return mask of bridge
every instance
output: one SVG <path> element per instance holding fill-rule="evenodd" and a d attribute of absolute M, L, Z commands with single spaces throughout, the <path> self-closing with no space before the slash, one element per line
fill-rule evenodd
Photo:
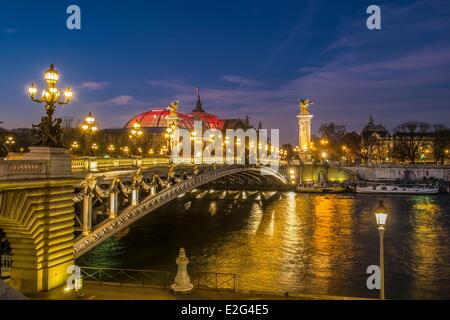
<path fill-rule="evenodd" d="M 92 166 L 92 159 L 82 161 L 72 160 L 64 155 L 62 150 L 52 151 L 44 156 L 40 150 L 40 155 L 36 160 L 30 159 L 0 161 L 0 229 L 4 234 L 11 248 L 9 255 L 2 258 L 2 265 L 8 266 L 8 273 L 11 277 L 10 285 L 23 293 L 32 294 L 52 289 L 64 285 L 67 278 L 67 267 L 74 264 L 74 259 L 87 252 L 132 223 L 179 196 L 211 183 L 217 183 L 224 187 L 228 184 L 253 184 L 257 186 L 271 186 L 275 189 L 288 186 L 285 176 L 265 165 L 185 165 L 171 166 L 161 161 L 136 159 L 105 160 L 108 164 L 97 161 L 97 166 Z M 96 221 L 93 208 L 100 204 L 107 207 L 107 217 L 101 221 Z"/>
<path fill-rule="evenodd" d="M 74 256 L 77 258 L 121 230 L 139 219 L 170 201 L 184 194 L 210 182 L 218 180 L 224 177 L 239 179 L 243 177 L 246 179 L 253 179 L 258 182 L 269 177 L 273 178 L 281 184 L 287 184 L 286 179 L 277 172 L 268 167 L 258 166 L 232 165 L 226 165 L 219 167 L 213 166 L 201 173 L 184 174 L 177 178 L 169 172 L 166 181 L 157 181 L 161 179 L 154 173 L 151 184 L 147 184 L 143 179 L 143 175 L 138 171 L 131 184 L 131 189 L 121 186 L 117 179 L 113 180 L 107 191 L 98 191 L 101 196 L 110 198 L 110 214 L 108 219 L 91 230 L 90 231 L 88 223 L 84 223 L 84 227 L 82 235 L 75 239 L 74 250 Z M 115 210 L 117 195 L 121 187 L 124 193 L 132 193 L 132 204 L 116 215 Z M 81 194 L 85 202 L 84 209 L 84 220 L 88 221 L 91 210 L 92 197 L 95 187 L 89 186 L 90 190 Z M 140 190 L 146 191 L 149 195 L 142 200 L 138 202 Z M 84 185 L 93 184 L 93 178 L 89 176 Z"/>

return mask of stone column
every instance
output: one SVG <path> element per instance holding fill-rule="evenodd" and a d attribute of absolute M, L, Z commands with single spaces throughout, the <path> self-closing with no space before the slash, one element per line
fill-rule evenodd
<path fill-rule="evenodd" d="M 156 186 L 152 186 L 151 189 L 150 193 L 152 196 L 156 195 Z"/>
<path fill-rule="evenodd" d="M 176 259 L 176 263 L 178 266 L 177 274 L 176 275 L 174 284 L 171 285 L 171 291 L 176 294 L 185 294 L 189 293 L 193 291 L 193 286 L 190 282 L 190 278 L 187 271 L 187 265 L 189 261 L 185 253 L 185 249 L 181 247 L 178 258 Z"/>
<path fill-rule="evenodd" d="M 300 113 L 297 115 L 298 121 L 299 135 L 299 139 L 300 159 L 304 161 L 311 161 L 311 154 L 309 150 L 311 141 L 311 124 L 313 115 L 309 113 Z"/>
<path fill-rule="evenodd" d="M 83 232 L 82 230 L 83 235 L 88 235 L 90 231 L 91 227 L 91 223 L 92 205 L 92 195 L 89 194 L 84 197 L 83 202 Z"/>
<path fill-rule="evenodd" d="M 116 192 L 111 192 L 110 199 L 110 207 L 109 218 L 115 218 L 115 215 L 117 211 L 117 203 L 118 197 Z"/>

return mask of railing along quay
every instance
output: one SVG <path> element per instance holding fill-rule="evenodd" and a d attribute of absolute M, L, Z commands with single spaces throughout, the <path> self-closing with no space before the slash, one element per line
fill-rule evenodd
<path fill-rule="evenodd" d="M 126 269 L 106 268 L 86 267 L 81 267 L 81 274 L 83 283 L 96 283 L 102 285 L 115 285 L 127 287 L 144 287 L 168 289 L 173 282 L 176 273 L 163 271 Z M 196 288 L 203 289 L 207 289 L 225 291 L 236 291 L 237 274 L 212 272 L 195 272 L 190 275 L 191 282 Z"/>

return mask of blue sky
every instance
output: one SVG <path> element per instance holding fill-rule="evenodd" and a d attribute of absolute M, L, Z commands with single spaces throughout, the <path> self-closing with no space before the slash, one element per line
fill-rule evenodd
<path fill-rule="evenodd" d="M 32 80 L 43 89 L 42 72 L 53 62 L 61 74 L 61 86 L 71 85 L 75 92 L 75 101 L 57 112 L 59 116 L 80 118 L 92 110 L 101 127 L 121 127 L 131 116 L 156 106 L 165 106 L 176 98 L 181 101 L 181 111 L 190 112 L 195 102 L 195 87 L 200 86 L 205 109 L 224 118 L 250 115 L 252 122 L 262 121 L 264 127 L 281 129 L 282 142 L 296 142 L 297 132 L 296 126 L 297 98 L 308 97 L 315 101 L 313 131 L 317 131 L 320 123 L 333 121 L 347 125 L 348 130 L 360 130 L 371 114 L 390 129 L 402 121 L 421 120 L 450 125 L 450 3 L 446 1 L 418 0 L 414 1 L 220 1 L 60 1 L 8 1 L 0 0 L 0 118 L 6 128 L 28 127 L 39 119 L 43 108 L 28 100 L 25 89 Z M 71 4 L 79 4 L 82 14 L 82 31 L 71 31 L 66 28 L 66 8 Z M 382 30 L 366 29 L 366 8 L 372 4 L 380 5 L 382 13 Z"/>

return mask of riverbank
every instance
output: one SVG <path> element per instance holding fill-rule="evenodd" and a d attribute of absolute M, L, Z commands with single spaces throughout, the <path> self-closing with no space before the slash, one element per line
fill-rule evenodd
<path fill-rule="evenodd" d="M 73 292 L 65 292 L 63 287 L 42 293 L 36 297 L 30 297 L 34 300 L 369 300 L 365 298 L 323 295 L 301 294 L 290 294 L 286 295 L 282 292 L 278 293 L 243 291 L 238 292 L 197 289 L 192 293 L 185 295 L 176 295 L 171 293 L 168 289 L 133 287 L 124 287 L 112 285 L 104 285 L 85 283 L 82 291 L 78 295 Z"/>

